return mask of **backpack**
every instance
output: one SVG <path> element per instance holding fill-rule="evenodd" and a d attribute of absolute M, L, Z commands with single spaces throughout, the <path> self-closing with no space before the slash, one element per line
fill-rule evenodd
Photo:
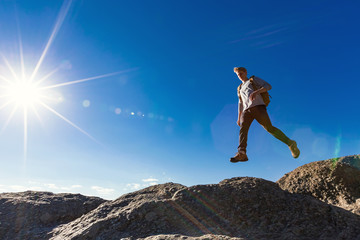
<path fill-rule="evenodd" d="M 268 106 L 270 102 L 270 97 L 271 97 L 268 92 L 269 91 L 265 91 L 267 92 L 261 93 L 260 94 L 263 100 L 265 105 Z M 254 91 L 258 90 L 260 88 L 257 84 L 255 80 L 255 76 L 253 76 L 255 75 L 251 76 L 249 80 L 251 83 L 254 89 Z M 240 84 L 237 89 L 238 96 L 241 102 L 242 102 L 242 101 L 240 93 L 241 85 L 243 84 Z"/>

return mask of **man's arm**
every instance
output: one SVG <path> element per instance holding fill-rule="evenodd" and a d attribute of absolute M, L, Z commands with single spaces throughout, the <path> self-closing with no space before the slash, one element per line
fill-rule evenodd
<path fill-rule="evenodd" d="M 257 94 L 263 93 L 267 91 L 271 90 L 272 86 L 269 83 L 262 79 L 258 77 L 254 77 L 256 78 L 254 79 L 256 83 L 257 84 L 261 86 L 259 89 L 250 94 L 250 96 L 249 96 L 251 101 L 254 101 L 256 97 Z"/>
<path fill-rule="evenodd" d="M 250 94 L 250 100 L 253 101 L 255 100 L 257 94 L 263 93 L 268 91 L 266 88 L 262 87 L 261 88 L 255 91 Z"/>
<path fill-rule="evenodd" d="M 243 107 L 241 102 L 239 99 L 238 106 L 238 114 L 237 125 L 240 126 L 240 118 L 242 113 Z"/>
<path fill-rule="evenodd" d="M 254 78 L 255 83 L 259 86 L 259 88 L 260 90 L 262 86 L 263 87 L 268 91 L 271 90 L 272 86 L 269 83 L 262 79 L 256 76 Z"/>

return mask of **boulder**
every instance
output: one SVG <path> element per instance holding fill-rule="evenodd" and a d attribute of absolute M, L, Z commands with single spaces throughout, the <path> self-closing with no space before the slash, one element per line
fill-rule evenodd
<path fill-rule="evenodd" d="M 76 219 L 94 209 L 106 200 L 96 197 L 88 197 L 78 194 L 54 194 L 49 192 L 45 192 L 25 191 L 27 192 L 13 193 L 4 193 L 0 194 L 0 239 L 18 240 L 31 239 L 47 239 L 46 235 L 55 227 L 61 224 L 70 222 Z"/>
<path fill-rule="evenodd" d="M 291 172 L 286 174 L 280 179 L 277 182 L 281 188 L 292 193 L 296 193 L 308 195 L 316 198 L 326 203 L 334 205 L 350 211 L 356 214 L 360 215 L 360 168 L 356 168 L 360 165 L 360 155 L 354 155 L 345 157 L 310 163 L 297 168 Z"/>

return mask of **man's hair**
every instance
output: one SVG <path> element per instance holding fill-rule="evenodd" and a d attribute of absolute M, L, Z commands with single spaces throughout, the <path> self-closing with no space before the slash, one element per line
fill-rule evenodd
<path fill-rule="evenodd" d="M 234 70 L 234 72 L 240 72 L 238 71 L 247 72 L 247 69 L 244 67 L 235 67 Z"/>

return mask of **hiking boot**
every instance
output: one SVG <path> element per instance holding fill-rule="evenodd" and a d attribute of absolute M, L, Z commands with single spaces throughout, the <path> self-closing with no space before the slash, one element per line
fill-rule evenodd
<path fill-rule="evenodd" d="M 244 162 L 248 161 L 248 158 L 245 152 L 239 152 L 237 153 L 236 154 L 236 155 L 230 159 L 230 162 L 234 163 L 239 162 Z"/>
<path fill-rule="evenodd" d="M 298 149 L 296 141 L 294 141 L 292 140 L 290 145 L 289 146 L 290 152 L 291 150 L 292 155 L 294 158 L 298 158 L 300 154 L 300 150 Z"/>

